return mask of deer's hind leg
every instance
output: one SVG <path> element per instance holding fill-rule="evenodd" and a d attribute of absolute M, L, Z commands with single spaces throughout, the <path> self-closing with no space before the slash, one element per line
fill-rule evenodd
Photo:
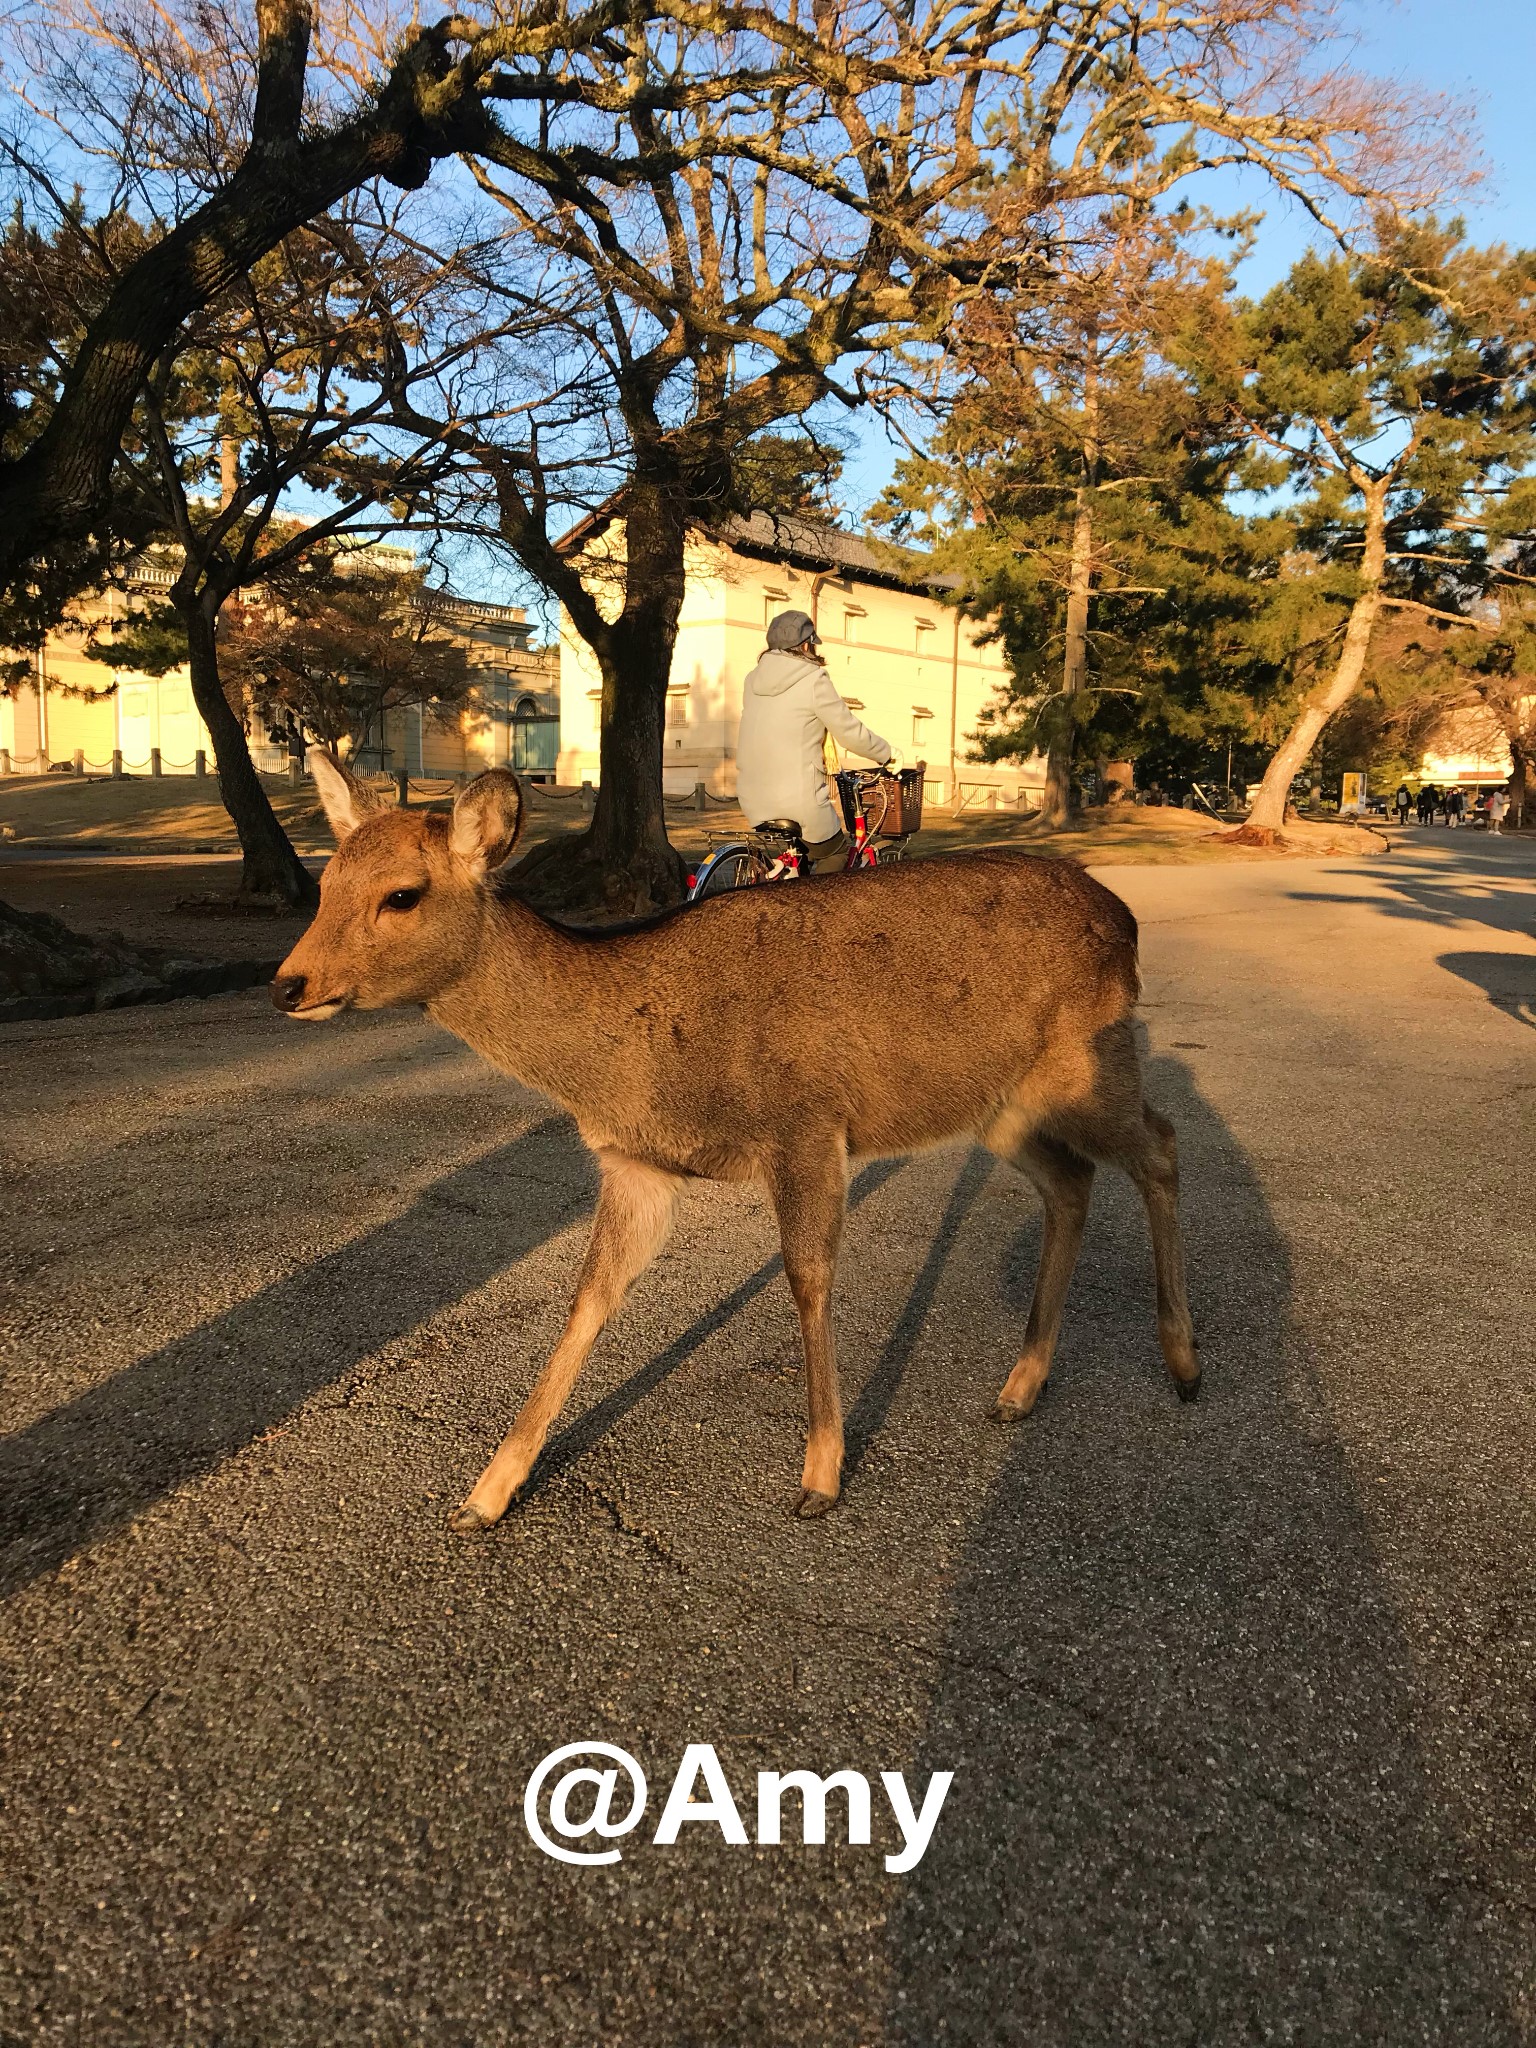
<path fill-rule="evenodd" d="M 1140 1116 L 1116 1158 L 1137 1185 L 1146 1207 L 1154 1255 L 1159 1341 L 1179 1398 L 1189 1402 L 1198 1396 L 1201 1374 L 1188 1298 L 1183 1240 L 1177 1213 L 1179 1178 L 1176 1134 L 1171 1123 L 1149 1105 L 1142 1102 Z"/>
<path fill-rule="evenodd" d="M 993 1413 L 999 1421 L 1012 1422 L 1030 1413 L 1047 1381 L 1059 1334 L 1064 1305 L 1081 1246 L 1095 1171 L 1093 1163 L 1066 1143 L 1036 1134 L 998 1148 L 1033 1184 L 1042 1197 L 1044 1212 L 1041 1250 L 1023 1347 L 1019 1359 L 998 1397 Z"/>
<path fill-rule="evenodd" d="M 498 1521 L 526 1479 L 600 1331 L 667 1236 L 680 1182 L 677 1178 L 628 1155 L 606 1149 L 598 1154 L 603 1177 L 596 1215 L 573 1305 L 558 1343 L 504 1440 L 463 1504 L 448 1519 L 454 1533 L 474 1535 Z"/>
<path fill-rule="evenodd" d="M 779 1225 L 786 1273 L 800 1319 L 807 1388 L 808 1430 L 801 1491 L 795 1512 L 804 1519 L 822 1515 L 839 1495 L 844 1451 L 843 1421 L 831 1316 L 831 1295 L 847 1203 L 847 1148 L 840 1135 L 835 1142 L 779 1159 L 769 1177 Z"/>
<path fill-rule="evenodd" d="M 1139 1067 L 1128 1030 L 1124 1028 L 1120 1045 L 1112 1042 L 1111 1050 L 1119 1056 L 1106 1063 L 1105 1083 L 1095 1101 L 1048 1120 L 1051 1133 L 1085 1157 L 1121 1167 L 1134 1182 L 1143 1199 L 1149 1223 L 1155 1265 L 1158 1335 L 1165 1360 L 1181 1401 L 1196 1399 L 1202 1376 L 1188 1300 L 1183 1242 L 1177 1211 L 1179 1179 L 1176 1137 L 1171 1123 L 1142 1099 Z"/>

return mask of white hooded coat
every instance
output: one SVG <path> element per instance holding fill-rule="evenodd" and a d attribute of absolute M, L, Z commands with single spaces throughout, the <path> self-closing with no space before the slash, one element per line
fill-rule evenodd
<path fill-rule="evenodd" d="M 842 749 L 883 766 L 894 752 L 885 740 L 865 727 L 842 700 L 824 666 L 791 651 L 770 649 L 745 679 L 737 753 L 737 796 L 750 826 L 778 817 L 798 820 L 805 840 L 813 844 L 832 837 L 844 829 L 829 794 L 824 765 L 824 734 L 829 730 Z"/>

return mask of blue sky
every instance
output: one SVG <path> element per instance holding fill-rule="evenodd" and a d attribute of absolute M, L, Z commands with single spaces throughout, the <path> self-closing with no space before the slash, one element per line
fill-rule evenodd
<path fill-rule="evenodd" d="M 1474 104 L 1486 176 L 1465 194 L 1450 197 L 1442 212 L 1464 214 L 1473 241 L 1536 245 L 1536 0 L 1340 0 L 1339 23 L 1356 38 L 1354 62 L 1362 70 Z M 1257 178 L 1217 196 L 1203 194 L 1212 204 L 1262 208 L 1266 215 L 1257 245 L 1240 278 L 1245 291 L 1259 293 L 1280 276 L 1319 233 L 1301 208 L 1269 192 Z M 878 422 L 865 428 L 845 472 L 843 496 L 855 517 L 881 490 L 898 457 Z"/>

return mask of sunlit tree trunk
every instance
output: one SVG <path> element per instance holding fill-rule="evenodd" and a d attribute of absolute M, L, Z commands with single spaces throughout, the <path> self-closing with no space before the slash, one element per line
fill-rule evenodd
<path fill-rule="evenodd" d="M 611 623 L 591 622 L 587 635 L 602 678 L 599 785 L 591 824 L 583 833 L 546 842 L 519 864 L 515 886 L 541 907 L 556 911 L 640 914 L 679 903 L 685 890 L 685 865 L 667 837 L 662 772 L 667 693 L 686 580 L 687 527 L 683 494 L 672 477 L 664 475 L 638 483 L 626 502 L 623 610 Z"/>
<path fill-rule="evenodd" d="M 260 782 L 243 729 L 225 695 L 219 674 L 216 629 L 218 603 L 212 592 L 172 595 L 186 628 L 193 699 L 213 742 L 221 796 L 236 829 L 243 856 L 240 895 L 310 908 L 318 902 L 318 884 L 298 857 Z"/>
<path fill-rule="evenodd" d="M 1303 767 L 1327 723 L 1353 695 L 1363 676 L 1373 632 L 1381 611 L 1386 560 L 1387 482 L 1383 480 L 1366 486 L 1364 543 L 1358 588 L 1339 658 L 1332 674 L 1311 692 L 1289 734 L 1271 759 L 1240 837 L 1267 844 L 1282 827 L 1291 783 Z"/>
<path fill-rule="evenodd" d="M 1522 736 L 1512 733 L 1508 737 L 1512 771 L 1509 787 L 1510 803 L 1508 822 L 1514 829 L 1536 829 L 1536 763 Z"/>
<path fill-rule="evenodd" d="M 1078 730 L 1083 720 L 1088 678 L 1088 631 L 1093 580 L 1094 498 L 1100 463 L 1098 383 L 1095 363 L 1096 335 L 1089 332 L 1085 354 L 1083 476 L 1076 495 L 1065 624 L 1062 689 L 1051 720 L 1047 752 L 1047 773 L 1040 822 L 1051 831 L 1067 826 L 1075 808 L 1073 774 Z"/>

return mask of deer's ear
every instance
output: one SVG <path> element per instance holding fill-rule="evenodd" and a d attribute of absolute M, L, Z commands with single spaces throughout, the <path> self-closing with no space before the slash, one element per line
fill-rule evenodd
<path fill-rule="evenodd" d="M 511 856 L 524 824 L 524 805 L 518 780 L 511 772 L 497 768 L 481 775 L 467 786 L 456 800 L 452 815 L 450 846 L 453 855 L 481 877 L 503 864 Z"/>
<path fill-rule="evenodd" d="M 328 750 L 311 748 L 308 754 L 308 765 L 327 819 L 338 845 L 342 844 L 365 818 L 379 807 L 375 797 L 344 770 Z"/>

